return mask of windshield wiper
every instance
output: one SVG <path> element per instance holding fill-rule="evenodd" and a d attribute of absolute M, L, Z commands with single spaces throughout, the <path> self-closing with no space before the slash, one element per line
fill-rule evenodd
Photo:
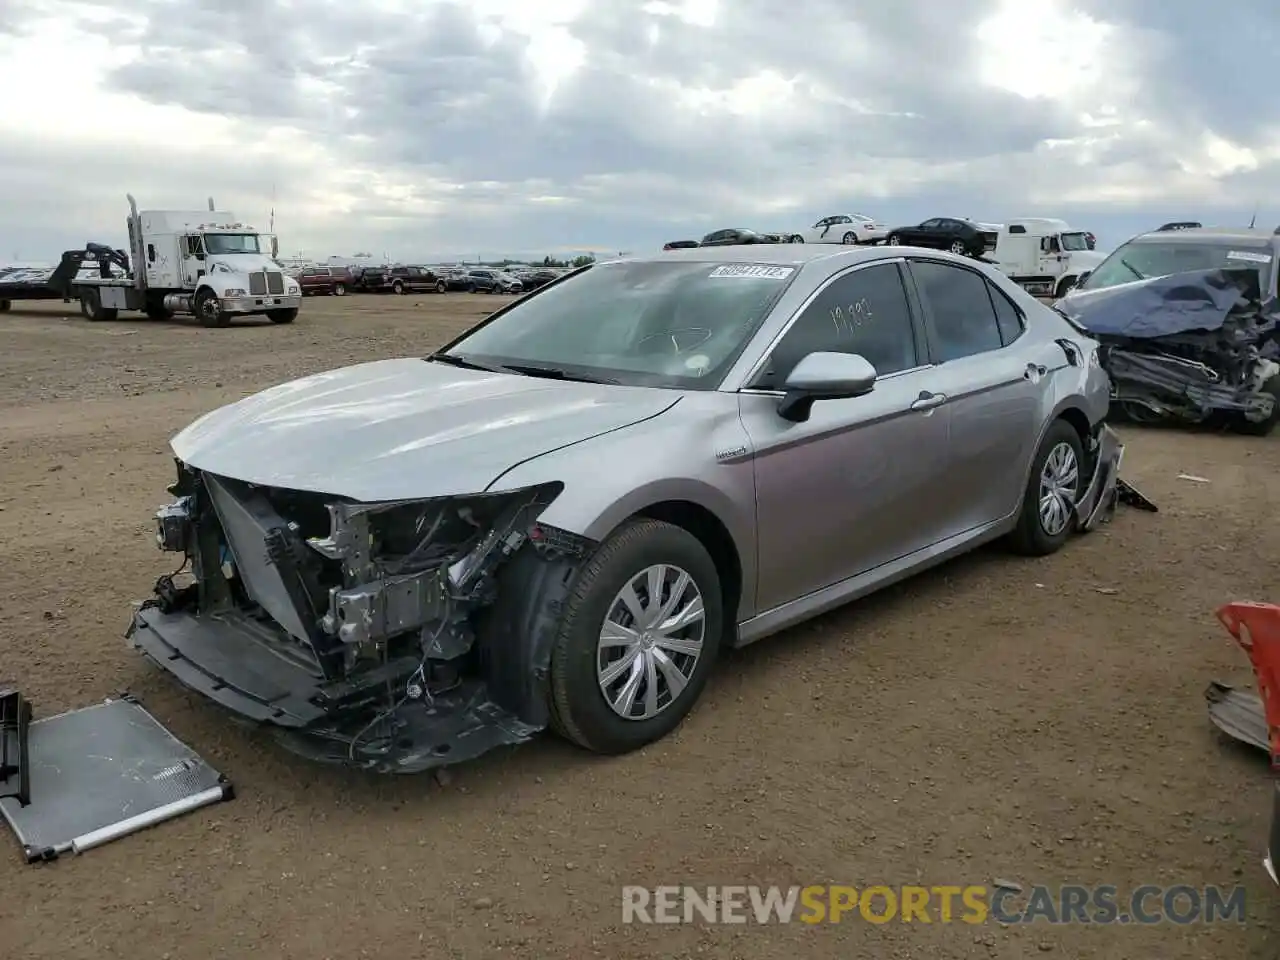
<path fill-rule="evenodd" d="M 457 367 L 493 373 L 502 373 L 504 369 L 496 365 L 483 364 L 459 355 L 442 353 L 437 353 L 427 356 L 428 361 L 440 362 Z"/>
<path fill-rule="evenodd" d="M 1123 258 L 1119 258 L 1118 262 L 1132 273 L 1138 280 L 1143 280 L 1148 278 L 1144 275 Z"/>
<path fill-rule="evenodd" d="M 618 380 L 571 372 L 560 368 L 536 365 L 514 364 L 501 364 L 501 370 L 529 376 L 568 381 L 603 384 L 617 384 Z"/>

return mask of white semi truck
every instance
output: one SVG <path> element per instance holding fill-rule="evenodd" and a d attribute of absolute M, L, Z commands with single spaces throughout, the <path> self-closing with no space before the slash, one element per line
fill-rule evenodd
<path fill-rule="evenodd" d="M 137 310 L 160 320 L 180 313 L 194 315 L 203 326 L 228 326 L 234 318 L 264 315 L 273 323 L 286 324 L 295 321 L 301 301 L 300 285 L 274 260 L 275 240 L 236 219 L 232 213 L 216 211 L 211 197 L 206 211 L 139 211 L 133 195 L 126 195 L 131 209 L 128 219 L 129 253 L 132 266 L 129 276 L 76 277 L 68 286 L 66 296 L 80 301 L 82 313 L 91 320 L 113 320 L 120 310 Z"/>
<path fill-rule="evenodd" d="M 1106 253 L 1090 250 L 1086 232 L 1072 228 L 1066 221 L 1052 218 L 1016 218 L 1000 227 L 996 249 L 989 257 L 997 262 L 1000 269 L 1034 296 L 1061 298 L 1105 259 Z"/>

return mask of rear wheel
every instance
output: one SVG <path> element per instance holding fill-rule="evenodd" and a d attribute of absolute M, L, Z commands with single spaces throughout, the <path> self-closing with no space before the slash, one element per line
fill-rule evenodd
<path fill-rule="evenodd" d="M 100 291 L 92 287 L 88 287 L 83 290 L 80 297 L 81 312 L 88 319 L 92 321 L 110 321 L 116 319 L 118 312 L 116 308 L 106 308 L 102 306 Z"/>
<path fill-rule="evenodd" d="M 961 240 L 955 240 L 949 245 L 948 249 L 951 253 L 962 256 L 965 255 L 967 251 L 965 243 Z"/>
<path fill-rule="evenodd" d="M 215 293 L 209 288 L 204 288 L 196 294 L 194 304 L 194 312 L 201 325 L 207 327 L 224 327 L 229 325 L 232 317 L 222 309 L 219 299 Z"/>
<path fill-rule="evenodd" d="M 845 233 L 842 238 L 842 243 L 846 245 L 855 245 L 857 242 L 857 238 L 854 232 L 850 231 Z"/>
<path fill-rule="evenodd" d="M 803 237 L 799 235 L 793 235 L 789 238 L 789 242 L 794 243 L 803 243 L 805 242 Z"/>
<path fill-rule="evenodd" d="M 447 284 L 443 281 L 438 281 L 436 285 L 436 289 L 437 293 L 442 294 L 447 293 Z"/>
<path fill-rule="evenodd" d="M 295 320 L 299 311 L 296 307 L 294 308 L 288 308 L 272 310 L 267 311 L 267 318 L 274 324 L 290 324 Z"/>
<path fill-rule="evenodd" d="M 392 292 L 398 295 L 404 295 L 406 292 L 405 284 L 398 280 L 392 283 Z"/>
<path fill-rule="evenodd" d="M 1020 553 L 1031 556 L 1049 555 L 1061 548 L 1075 527 L 1075 504 L 1084 486 L 1083 443 L 1075 428 L 1065 420 L 1059 419 L 1053 422 L 1042 441 L 1033 460 L 1017 525 L 1010 538 L 1011 545 Z"/>
<path fill-rule="evenodd" d="M 345 284 L 341 283 L 334 284 L 332 291 L 333 295 L 341 297 L 346 295 L 347 291 Z"/>
<path fill-rule="evenodd" d="M 896 234 L 890 233 L 886 240 L 886 244 L 892 246 L 897 246 L 902 245 L 901 238 Z"/>
<path fill-rule="evenodd" d="M 685 718 L 705 686 L 718 653 L 723 621 L 721 585 L 713 560 L 698 539 L 680 527 L 650 519 L 631 523 L 605 541 L 582 570 L 565 605 L 552 651 L 549 680 L 552 726 L 559 734 L 596 753 L 612 754 L 628 753 L 666 736 Z"/>

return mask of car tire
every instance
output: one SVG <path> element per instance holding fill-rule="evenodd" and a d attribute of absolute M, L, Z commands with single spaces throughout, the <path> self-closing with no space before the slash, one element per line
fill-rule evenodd
<path fill-rule="evenodd" d="M 955 240 L 949 244 L 947 249 L 952 253 L 956 255 L 963 256 L 968 254 L 968 250 L 963 240 Z"/>
<path fill-rule="evenodd" d="M 399 281 L 395 281 L 392 285 L 392 292 L 397 295 L 405 295 L 407 292 L 405 285 Z"/>
<path fill-rule="evenodd" d="M 887 236 L 885 243 L 890 246 L 898 246 L 902 245 L 900 237 L 896 234 L 892 233 Z"/>
<path fill-rule="evenodd" d="M 723 629 L 723 596 L 718 572 L 708 551 L 699 540 L 681 527 L 648 519 L 629 523 L 605 541 L 582 568 L 562 612 L 550 659 L 548 692 L 552 729 L 587 750 L 612 755 L 630 752 L 661 739 L 677 727 L 697 701 L 714 668 Z M 691 602 L 694 589 L 701 596 L 703 616 L 699 628 L 685 642 L 700 636 L 701 644 L 695 655 L 652 647 L 686 679 L 673 697 L 667 674 L 646 651 L 622 651 L 611 663 L 625 661 L 639 664 L 634 703 L 643 711 L 653 704 L 644 702 L 652 682 L 659 709 L 651 716 L 626 717 L 606 699 L 606 688 L 615 697 L 634 679 L 626 669 L 610 682 L 600 671 L 609 669 L 599 646 L 604 625 L 614 617 L 630 619 L 619 594 L 658 566 L 669 571 L 664 584 L 670 590 L 683 574 L 689 578 L 683 594 Z"/>
<path fill-rule="evenodd" d="M 435 288 L 437 293 L 441 294 L 445 294 L 447 291 L 447 284 L 443 281 L 438 281 Z"/>
<path fill-rule="evenodd" d="M 842 240 L 843 245 L 858 245 L 857 237 L 855 233 L 851 231 L 844 233 Z"/>
<path fill-rule="evenodd" d="M 1269 393 L 1276 398 L 1276 404 L 1270 417 L 1263 421 L 1248 421 L 1241 416 L 1237 418 L 1233 426 L 1235 432 L 1242 435 L 1253 436 L 1267 436 L 1271 434 L 1280 420 L 1280 375 L 1275 375 L 1268 380 L 1261 386 L 1261 392 Z"/>
<path fill-rule="evenodd" d="M 347 292 L 345 284 L 339 283 L 332 288 L 333 295 L 340 297 L 345 296 Z"/>
<path fill-rule="evenodd" d="M 796 243 L 805 243 L 803 236 L 797 235 L 792 235 L 787 242 Z"/>
<path fill-rule="evenodd" d="M 1010 544 L 1017 552 L 1027 556 L 1044 556 L 1055 552 L 1063 546 L 1076 527 L 1074 504 L 1085 488 L 1087 480 L 1081 437 L 1074 427 L 1064 419 L 1057 419 L 1050 426 L 1037 449 L 1027 481 L 1017 525 L 1010 537 Z M 1056 509 L 1045 502 L 1051 495 L 1057 502 Z M 1070 484 L 1066 482 L 1068 471 L 1073 475 Z M 1045 507 L 1051 512 L 1045 516 Z"/>

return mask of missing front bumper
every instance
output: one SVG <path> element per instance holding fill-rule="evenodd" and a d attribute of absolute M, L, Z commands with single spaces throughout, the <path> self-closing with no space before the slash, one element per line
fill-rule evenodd
<path fill-rule="evenodd" d="M 365 671 L 357 678 L 329 681 L 263 640 L 248 622 L 182 613 L 165 613 L 153 606 L 137 610 L 127 635 L 130 645 L 184 684 L 248 723 L 265 726 L 286 749 L 313 760 L 343 764 L 382 773 L 414 773 L 473 759 L 499 746 L 529 741 L 543 727 L 525 722 L 493 701 L 485 682 L 467 679 L 451 690 L 410 699 L 405 690 L 420 662 L 418 657 L 399 658 Z"/>
<path fill-rule="evenodd" d="M 1089 484 L 1075 504 L 1077 528 L 1080 532 L 1088 532 L 1111 519 L 1121 503 L 1149 512 L 1159 512 L 1156 505 L 1119 476 L 1125 448 L 1118 434 L 1104 423 L 1095 436 L 1092 457 L 1094 468 Z"/>

